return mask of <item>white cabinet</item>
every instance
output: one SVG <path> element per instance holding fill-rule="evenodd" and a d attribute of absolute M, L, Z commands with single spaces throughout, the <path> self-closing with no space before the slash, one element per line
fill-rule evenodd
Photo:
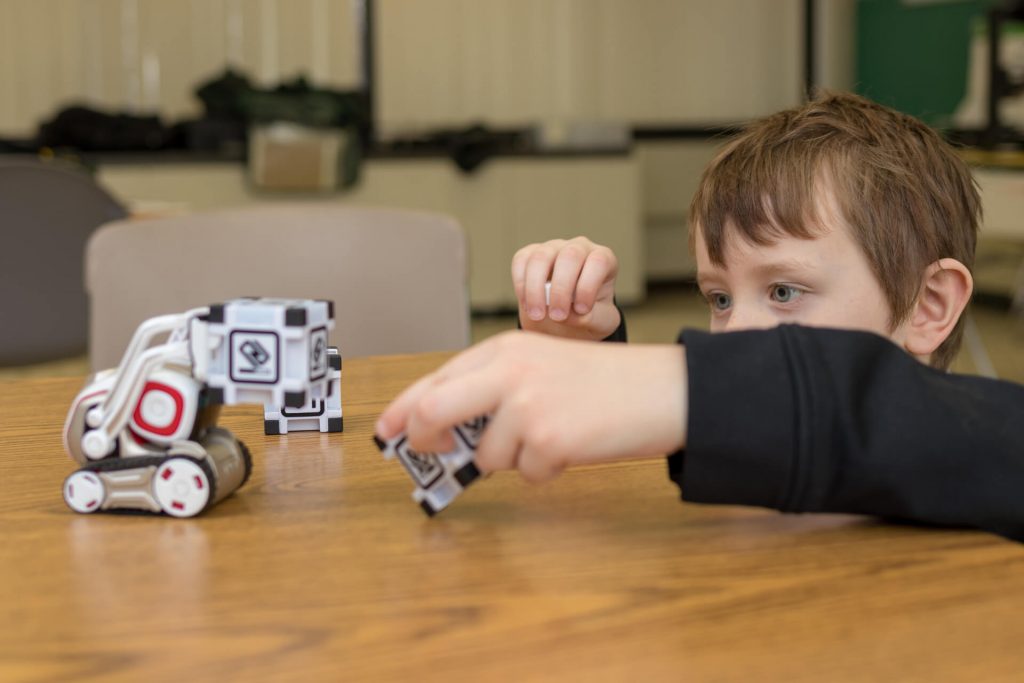
<path fill-rule="evenodd" d="M 650 280 L 677 280 L 695 277 L 696 267 L 688 245 L 688 218 L 689 206 L 704 169 L 725 140 L 713 139 L 644 141 L 637 146 L 637 156 L 642 186 L 641 204 L 646 244 L 646 257 L 643 269 Z"/>

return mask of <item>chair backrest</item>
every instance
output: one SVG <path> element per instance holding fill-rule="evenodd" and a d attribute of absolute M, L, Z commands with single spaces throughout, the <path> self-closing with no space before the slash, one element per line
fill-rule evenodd
<path fill-rule="evenodd" d="M 344 357 L 465 348 L 470 338 L 465 237 L 455 220 L 445 215 L 385 209 L 358 208 L 336 203 L 288 203 L 133 222 L 118 222 L 101 227 L 89 242 L 86 258 L 86 286 L 91 300 L 90 357 L 94 370 L 117 365 L 136 326 L 147 318 L 242 296 L 262 296 L 329 299 L 335 302 L 336 328 L 331 338 Z"/>
<path fill-rule="evenodd" d="M 85 173 L 56 163 L 43 163 L 33 160 L 3 159 L 0 163 L 0 325 L 0 365 L 24 364 L 78 355 L 86 350 L 88 312 L 83 280 L 83 255 L 87 239 L 99 225 L 125 216 L 125 210 Z"/>

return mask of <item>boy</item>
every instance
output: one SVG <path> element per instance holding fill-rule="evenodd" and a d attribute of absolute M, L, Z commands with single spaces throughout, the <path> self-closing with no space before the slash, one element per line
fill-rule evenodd
<path fill-rule="evenodd" d="M 523 329 L 573 340 L 523 333 L 504 334 L 470 349 L 408 389 L 382 414 L 377 431 L 386 439 L 405 428 L 414 447 L 429 450 L 448 448 L 448 426 L 484 412 L 493 416 L 476 455 L 481 470 L 517 468 L 528 480 L 548 480 L 568 465 L 669 453 L 669 473 L 688 501 L 762 505 L 786 511 L 827 511 L 870 514 L 941 524 L 978 526 L 1024 541 L 1024 386 L 944 373 L 959 346 L 963 312 L 973 288 L 970 271 L 981 204 L 968 169 L 933 131 L 911 118 L 852 95 L 837 93 L 759 121 L 726 145 L 706 171 L 691 205 L 692 245 L 697 257 L 699 286 L 711 309 L 711 332 L 730 331 L 726 336 L 684 330 L 679 347 L 590 344 L 578 340 L 625 339 L 624 321 L 613 300 L 616 259 L 610 251 L 581 238 L 525 247 L 512 261 Z M 544 283 L 551 280 L 550 305 L 545 305 Z"/>

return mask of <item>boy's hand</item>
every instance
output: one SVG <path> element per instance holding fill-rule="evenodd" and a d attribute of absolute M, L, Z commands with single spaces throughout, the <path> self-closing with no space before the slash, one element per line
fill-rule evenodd
<path fill-rule="evenodd" d="M 684 444 L 688 405 L 685 354 L 681 346 L 594 344 L 555 339 L 524 332 L 510 332 L 489 339 L 459 354 L 438 370 L 407 388 L 383 413 L 376 426 L 378 436 L 388 440 L 404 430 L 413 449 L 429 452 L 443 452 L 452 449 L 451 426 L 487 413 L 491 418 L 476 451 L 476 465 L 483 471 L 518 469 L 525 478 L 534 482 L 552 478 L 569 465 L 660 455 L 680 449 Z"/>
<path fill-rule="evenodd" d="M 601 340 L 613 333 L 620 323 L 620 315 L 613 302 L 614 284 L 618 268 L 617 258 L 609 248 L 594 243 L 583 236 L 568 240 L 555 240 L 523 247 L 513 256 L 511 272 L 519 309 L 519 319 L 523 329 L 564 337 L 593 340 Z M 545 284 L 550 281 L 550 306 L 546 305 Z"/>

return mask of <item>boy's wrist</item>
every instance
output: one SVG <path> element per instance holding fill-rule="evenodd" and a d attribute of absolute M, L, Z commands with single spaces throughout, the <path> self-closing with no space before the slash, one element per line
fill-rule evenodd
<path fill-rule="evenodd" d="M 617 320 L 615 328 L 608 334 L 600 339 L 604 342 L 619 342 L 624 343 L 628 341 L 625 317 L 617 303 L 613 299 L 613 304 Z"/>
<path fill-rule="evenodd" d="M 668 344 L 655 347 L 661 358 L 658 367 L 661 371 L 661 390 L 665 400 L 664 441 L 659 444 L 658 453 L 671 453 L 684 448 L 686 443 L 690 399 L 689 394 L 687 359 L 685 349 L 678 345 Z"/>

